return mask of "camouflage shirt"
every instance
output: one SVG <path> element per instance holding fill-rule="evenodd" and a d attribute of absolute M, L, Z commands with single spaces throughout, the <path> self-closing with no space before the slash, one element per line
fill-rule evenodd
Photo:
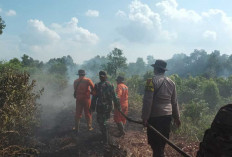
<path fill-rule="evenodd" d="M 91 106 L 91 110 L 94 111 L 96 107 L 97 113 L 104 113 L 111 112 L 113 103 L 111 102 L 114 102 L 114 106 L 117 108 L 120 108 L 120 104 L 118 99 L 114 90 L 114 87 L 110 82 L 106 81 L 102 81 L 104 82 L 100 82 L 96 84 L 95 83 L 93 98 L 92 96 Z"/>

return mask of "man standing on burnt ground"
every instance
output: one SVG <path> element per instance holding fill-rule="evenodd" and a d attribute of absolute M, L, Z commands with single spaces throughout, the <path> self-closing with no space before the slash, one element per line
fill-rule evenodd
<path fill-rule="evenodd" d="M 172 117 L 174 118 L 174 123 L 179 127 L 181 124 L 179 117 L 180 117 L 179 112 L 179 108 L 177 100 L 176 87 L 174 82 L 168 77 L 164 76 L 166 70 L 167 63 L 162 60 L 156 60 L 155 64 L 150 65 L 154 68 L 154 72 L 155 76 L 151 79 L 148 79 L 145 88 L 145 92 L 143 100 L 142 117 L 143 123 L 146 127 L 148 123 L 158 130 L 162 134 L 167 138 L 169 138 L 170 128 Z M 164 150 L 166 142 L 159 137 L 154 131 L 147 127 L 148 142 L 151 147 L 153 151 L 153 157 L 164 157 Z"/>
<path fill-rule="evenodd" d="M 79 78 L 74 81 L 74 96 L 76 100 L 76 108 L 75 123 L 75 127 L 72 129 L 75 130 L 77 132 L 79 132 L 79 128 L 80 120 L 81 119 L 83 110 L 84 110 L 86 121 L 87 119 L 87 126 L 89 131 L 93 130 L 92 125 L 92 116 L 90 112 L 89 111 L 91 102 L 90 95 L 94 88 L 94 85 L 91 79 L 85 77 L 85 71 L 83 70 L 79 70 L 78 72 Z"/>
<path fill-rule="evenodd" d="M 116 92 L 118 97 L 120 101 L 121 109 L 121 110 L 126 116 L 128 113 L 128 88 L 124 83 L 124 77 L 120 76 L 118 76 L 116 80 L 117 81 L 117 85 Z M 121 136 L 125 135 L 125 132 L 124 127 L 126 123 L 126 118 L 117 110 L 115 110 L 114 113 L 114 120 L 117 125 L 118 128 L 120 133 L 119 132 L 119 136 Z"/>
<path fill-rule="evenodd" d="M 114 86 L 108 81 L 107 80 L 107 75 L 105 71 L 100 71 L 99 74 L 100 82 L 96 84 L 95 84 L 93 97 L 92 98 L 91 105 L 90 110 L 91 108 L 91 112 L 94 112 L 96 108 L 97 116 L 97 121 L 99 126 L 102 133 L 103 140 L 104 144 L 108 145 L 109 143 L 108 122 L 110 115 L 111 112 L 113 107 L 113 102 L 115 108 L 120 109 L 120 106 L 119 101 L 116 95 L 114 90 Z"/>

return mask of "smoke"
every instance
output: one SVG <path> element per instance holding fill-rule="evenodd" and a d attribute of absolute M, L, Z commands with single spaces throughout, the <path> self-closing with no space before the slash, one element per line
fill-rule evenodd
<path fill-rule="evenodd" d="M 41 71 L 37 71 L 31 74 L 31 79 L 36 80 L 36 90 L 44 89 L 44 91 L 40 98 L 37 102 L 41 105 L 41 130 L 47 130 L 52 129 L 63 124 L 60 123 L 65 119 L 68 119 L 69 123 L 73 123 L 70 125 L 74 125 L 75 107 L 75 100 L 73 94 L 74 93 L 73 82 L 80 77 L 76 74 L 80 68 L 86 70 L 86 77 L 90 78 L 95 83 L 99 81 L 98 77 L 98 73 L 101 69 L 101 60 L 93 62 L 87 62 L 81 65 L 73 64 L 66 64 L 67 70 L 66 75 L 62 75 L 58 74 L 54 71 L 49 70 L 50 65 L 44 66 Z"/>
<path fill-rule="evenodd" d="M 41 121 L 40 125 L 41 130 L 48 130 L 53 128 L 60 124 L 59 123 L 60 119 L 57 119 L 62 112 L 63 111 L 68 109 L 70 112 L 68 116 L 72 117 L 70 123 L 73 123 L 75 112 L 75 100 L 73 96 L 73 88 L 72 84 L 74 77 L 64 76 L 53 73 L 48 73 L 45 67 L 42 71 L 38 71 L 32 74 L 31 75 L 31 79 L 36 80 L 36 85 L 37 85 L 35 90 L 39 90 L 43 88 L 45 90 L 44 91 L 41 96 L 37 101 L 37 103 L 41 104 Z"/>
<path fill-rule="evenodd" d="M 37 88 L 44 88 L 44 91 L 42 95 L 38 101 L 39 104 L 41 104 L 41 128 L 46 130 L 47 129 L 51 129 L 56 126 L 58 125 L 58 120 L 56 119 L 62 111 L 68 108 L 71 110 L 73 118 L 74 120 L 75 110 L 75 100 L 73 96 L 73 88 L 71 84 L 67 84 L 65 88 L 57 88 L 58 85 L 59 87 L 59 84 L 56 85 L 55 83 L 49 84 L 50 82 L 46 80 L 43 80 L 37 79 Z"/>

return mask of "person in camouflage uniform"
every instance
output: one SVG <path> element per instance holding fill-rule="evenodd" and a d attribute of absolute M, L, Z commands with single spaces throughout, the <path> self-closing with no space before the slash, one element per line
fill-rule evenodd
<path fill-rule="evenodd" d="M 103 140 L 105 144 L 108 144 L 109 140 L 108 129 L 108 121 L 110 117 L 110 112 L 112 111 L 113 107 L 113 102 L 115 108 L 120 110 L 120 104 L 118 99 L 114 90 L 114 86 L 108 81 L 107 82 L 107 77 L 106 72 L 102 71 L 100 71 L 99 74 L 100 82 L 96 84 L 95 83 L 94 91 L 91 103 L 91 107 L 90 108 L 91 112 L 94 112 L 96 108 L 97 116 L 97 121 L 103 136 Z"/>

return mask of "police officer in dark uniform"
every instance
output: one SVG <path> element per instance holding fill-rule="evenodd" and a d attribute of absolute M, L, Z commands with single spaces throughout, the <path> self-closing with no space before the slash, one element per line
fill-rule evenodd
<path fill-rule="evenodd" d="M 108 81 L 107 80 L 107 75 L 105 71 L 100 71 L 99 74 L 100 82 L 96 84 L 95 83 L 94 91 L 91 103 L 91 108 L 90 106 L 91 112 L 94 112 L 96 108 L 97 116 L 97 121 L 98 123 L 103 136 L 103 140 L 105 144 L 108 144 L 109 142 L 108 127 L 108 121 L 110 117 L 110 112 L 112 111 L 113 107 L 113 102 L 116 109 L 120 109 L 120 104 L 118 99 L 116 95 L 114 90 L 114 86 Z"/>

